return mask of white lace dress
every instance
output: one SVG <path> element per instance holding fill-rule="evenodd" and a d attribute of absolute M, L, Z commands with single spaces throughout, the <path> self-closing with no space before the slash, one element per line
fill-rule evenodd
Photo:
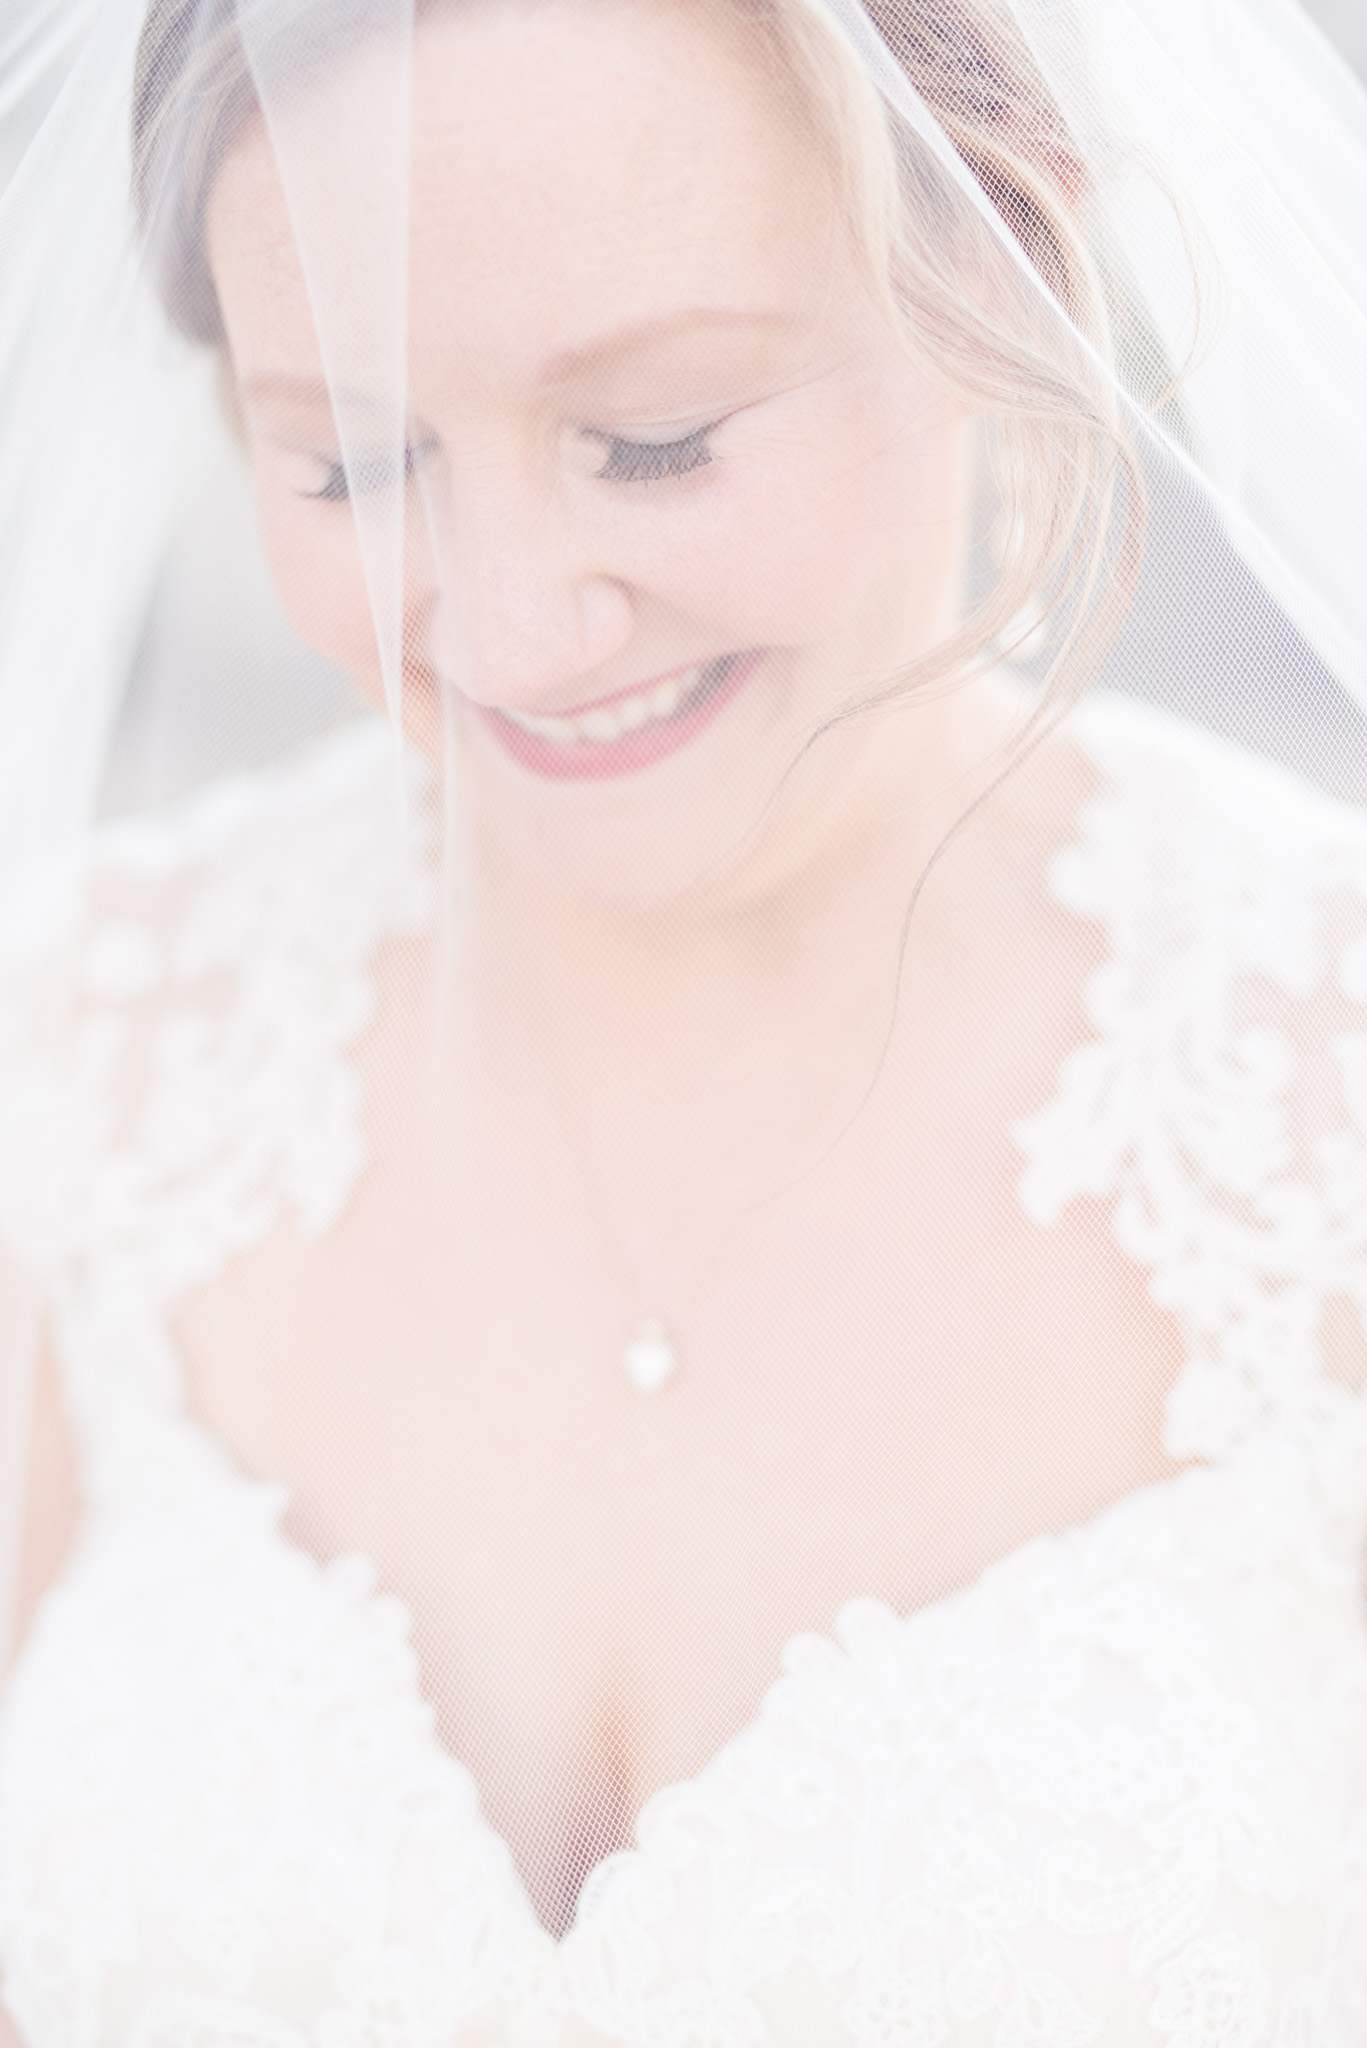
<path fill-rule="evenodd" d="M 1021 1130 L 1024 1204 L 1043 1222 L 1079 1193 L 1114 1194 L 1121 1238 L 1185 1328 L 1191 1357 L 1170 1405 L 1169 1449 L 1199 1462 L 1075 1530 L 1025 1546 L 965 1592 L 906 1618 L 854 1598 L 832 1637 L 795 1639 L 758 1718 L 697 1777 L 649 1803 L 634 1848 L 596 1870 L 563 1944 L 543 1934 L 463 1769 L 434 1740 L 400 1606 L 376 1596 L 364 1561 L 318 1566 L 280 1534 L 281 1491 L 246 1480 L 182 1406 L 166 1308 L 292 1210 L 319 1232 L 337 1215 L 363 1163 L 352 1046 L 369 1014 L 368 962 L 383 935 L 422 921 L 425 885 L 395 836 L 387 744 L 361 725 L 291 770 L 225 788 L 165 821 L 107 832 L 88 887 L 71 893 L 69 943 L 30 974 L 23 1032 L 0 1047 L 0 1227 L 46 1278 L 89 1504 L 73 1556 L 44 1604 L 5 1696 L 0 1731 L 0 1977 L 30 2048 L 432 2048 L 621 2041 L 648 2047 L 1115 2048 L 1362 2048 L 1367 2042 L 1367 1437 L 1362 1398 L 1319 1368 L 1322 1318 L 1367 1304 L 1367 1006 L 1367 917 L 1367 825 L 1230 750 L 1136 707 L 1098 698 L 1075 727 L 1105 778 L 1053 880 L 1063 904 L 1107 928 L 1110 957 L 1089 991 L 1095 1039 L 1068 1059 L 1055 1098 Z"/>

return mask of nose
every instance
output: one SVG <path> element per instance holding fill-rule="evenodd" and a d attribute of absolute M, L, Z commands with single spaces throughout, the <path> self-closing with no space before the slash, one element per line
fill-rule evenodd
<path fill-rule="evenodd" d="M 629 641 L 634 625 L 634 604 L 628 588 L 595 560 L 571 510 L 530 484 L 518 489 L 506 477 L 486 478 L 478 487 L 461 490 L 459 503 L 428 507 L 432 527 L 430 560 L 435 586 L 431 623 L 433 657 L 437 671 L 471 699 L 482 704 L 551 711 L 574 702 L 574 686 L 617 653 Z"/>

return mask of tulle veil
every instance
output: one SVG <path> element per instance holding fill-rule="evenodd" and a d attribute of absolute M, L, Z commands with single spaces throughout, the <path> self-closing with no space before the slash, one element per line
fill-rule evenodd
<path fill-rule="evenodd" d="M 205 0 L 160 8 L 161 44 L 145 41 L 146 0 L 17 0 L 0 39 L 0 112 L 31 132 L 0 198 L 0 946 L 17 976 L 81 911 L 83 862 L 98 833 L 363 719 L 390 723 L 394 831 L 435 841 L 445 903 L 458 902 L 464 844 L 449 730 L 432 742 L 446 784 L 428 816 L 404 742 L 406 564 L 447 544 L 430 495 L 368 485 L 407 474 L 410 124 L 421 0 Z M 1291 0 L 793 0 L 791 13 L 869 149 L 868 186 L 888 175 L 919 195 L 919 238 L 899 273 L 941 365 L 977 355 L 975 404 L 1010 417 L 981 473 L 969 603 L 950 646 L 911 680 L 929 694 L 999 664 L 1019 695 L 1005 763 L 1023 758 L 1087 689 L 1143 699 L 1281 763 L 1311 787 L 1351 803 L 1367 797 L 1367 234 L 1367 94 Z M 232 412 L 216 363 L 222 324 L 193 253 L 205 178 L 233 138 L 195 130 L 196 95 L 166 96 L 165 80 L 193 74 L 209 99 L 228 48 L 270 143 L 311 307 L 372 623 L 382 714 L 284 623 L 260 559 Z M 0 1627 L 12 1617 L 46 1255 L 43 1229 L 9 1213 L 0 1391 Z M 1041 510 L 1040 447 L 1066 441 L 1071 488 L 1066 514 Z M 363 49 L 346 120 L 309 82 Z M 0 1103 L 0 1133 L 25 1131 L 30 1106 Z M 863 716 L 895 679 L 863 677 Z M 740 6 L 757 37 L 766 10 Z"/>

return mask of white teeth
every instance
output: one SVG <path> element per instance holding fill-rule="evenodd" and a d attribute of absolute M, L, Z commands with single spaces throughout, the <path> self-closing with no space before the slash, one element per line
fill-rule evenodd
<path fill-rule="evenodd" d="M 558 745 L 568 745 L 574 742 L 576 735 L 572 722 L 505 709 L 502 715 L 521 728 L 532 734 Z"/>
<path fill-rule="evenodd" d="M 624 722 L 615 710 L 600 708 L 584 713 L 576 722 L 578 738 L 601 743 L 613 742 L 621 737 L 626 728 Z"/>
<path fill-rule="evenodd" d="M 648 702 L 641 696 L 633 696 L 624 700 L 617 708 L 617 715 L 624 729 L 628 731 L 637 729 L 650 721 L 652 714 Z"/>
<path fill-rule="evenodd" d="M 699 687 L 706 669 L 702 664 L 682 674 L 665 680 L 648 693 L 631 694 L 608 706 L 597 706 L 574 717 L 560 718 L 501 708 L 501 715 L 519 728 L 560 747 L 583 743 L 609 744 L 649 724 L 675 716 L 683 702 Z"/>

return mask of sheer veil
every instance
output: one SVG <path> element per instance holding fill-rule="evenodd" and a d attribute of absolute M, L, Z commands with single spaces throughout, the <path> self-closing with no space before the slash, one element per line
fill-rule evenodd
<path fill-rule="evenodd" d="M 0 1332 L 0 1630 L 11 1631 L 44 1295 L 58 1266 L 73 1273 L 63 1327 L 93 1414 L 91 1331 L 136 1318 L 78 1231 L 72 1170 L 40 1163 L 82 1147 L 14 1049 L 52 996 L 52 959 L 69 941 L 89 985 L 160 1015 L 130 929 L 165 887 L 167 988 L 204 977 L 212 1016 L 233 944 L 261 967 L 237 1037 L 225 1030 L 201 1131 L 188 1108 L 157 1112 L 158 1173 L 88 1174 L 87 1241 L 133 1242 L 132 1216 L 158 1208 L 161 1250 L 128 1256 L 163 1306 L 191 1294 L 232 1252 L 267 1241 L 264 1157 L 247 1128 L 272 1097 L 280 1203 L 310 1245 L 338 1227 L 361 1168 L 357 1101 L 373 1106 L 372 1156 L 421 1155 L 451 1240 L 478 1235 L 442 1147 L 478 1115 L 445 1091 L 434 1046 L 464 1028 L 474 961 L 511 975 L 469 880 L 488 856 L 460 721 L 490 703 L 464 628 L 480 605 L 528 614 L 511 568 L 468 570 L 474 517 L 409 384 L 432 332 L 466 347 L 460 304 L 439 298 L 415 162 L 440 129 L 426 41 L 486 9 L 515 68 L 524 19 L 573 13 L 562 0 L 18 0 L 0 37 L 0 112 L 28 137 L 0 197 L 0 1142 L 5 1301 Z M 739 855 L 720 824 L 683 920 L 802 803 L 826 802 L 821 762 L 908 705 L 952 705 L 962 684 L 997 691 L 994 761 L 973 757 L 915 854 L 887 930 L 913 985 L 922 893 L 1006 777 L 1048 810 L 1051 748 L 1078 706 L 1148 704 L 1165 731 L 1222 736 L 1249 814 L 1367 798 L 1367 94 L 1293 0 L 670 0 L 750 51 L 807 158 L 824 163 L 876 298 L 972 425 L 961 605 L 902 662 L 871 637 L 755 797 Z M 232 201 L 250 221 L 279 193 L 290 245 L 269 260 L 301 281 L 330 426 L 281 430 L 307 499 L 327 501 L 335 581 L 313 612 L 271 592 L 245 478 L 257 428 L 245 417 L 205 225 L 250 136 L 253 185 Z M 863 1081 L 793 1146 L 757 1080 L 732 1071 L 732 1124 L 764 1159 L 697 1227 L 693 1263 L 722 1275 L 769 1243 L 754 1187 L 802 1202 L 858 1117 Z M 709 500 L 679 464 L 739 491 L 683 367 L 674 407 L 640 431 L 581 419 L 572 474 L 679 496 L 673 563 L 704 557 Z M 701 644 L 667 710 L 620 709 L 574 745 L 644 747 L 657 724 L 728 704 L 745 661 Z M 1040 1030 L 1054 1068 L 1133 998 L 1088 955 Z M 195 938 L 175 936 L 181 881 L 158 821 L 169 804 L 199 862 L 251 878 L 241 909 L 226 890 Z M 586 670 L 612 670 L 623 577 L 591 559 L 574 613 Z M 572 1208 L 605 1207 L 580 1073 L 537 1081 L 565 1109 Z M 623 1354 L 630 1375 L 686 1378 L 688 1345 L 637 1301 Z M 554 977 L 596 973 L 592 921 L 562 951 L 552 922 L 526 1005 L 554 1014 Z M 580 559 L 573 483 L 538 497 L 537 565 Z M 1208 1382 L 1192 1382 L 1164 1455 L 1209 1456 Z M 1159 1223 L 1135 1195 L 1116 1228 L 1127 1253 L 1163 1272 Z M 433 1647 L 427 1689 L 444 1735 L 463 1727 L 467 1696 Z M 112 1024 L 81 1053 L 80 1089 L 139 1060 Z M 539 702 L 523 705 L 511 744 L 536 758 L 570 743 Z M 1118 1082 L 1076 1191 L 1109 1194 L 1107 1139 L 1127 1115 Z M 1227 1207 L 1227 1255 L 1239 1228 L 1294 1229 L 1259 1203 L 1252 1168 Z M 1256 1003 L 1234 1061 L 1250 1090 L 1278 1058 Z M 421 1288 L 399 1248 L 372 1288 L 378 1330 L 392 1280 L 421 1324 Z M 120 847 L 101 947 L 85 939 L 102 846 Z M 1305 1111 L 1293 1142 L 1332 1173 L 1334 1113 Z M 780 573 L 752 510 L 735 586 Z M 365 940 L 399 963 L 369 996 L 344 962 Z M 605 1225 L 603 1260 L 632 1296 L 641 1249 Z M 779 465 L 806 431 L 797 415 L 747 433 Z M 328 1054 L 269 1065 L 296 1021 L 321 1032 Z M 1037 1218 L 1059 1208 L 1040 1136 L 1027 1185 Z M 584 1819 L 581 1875 L 631 1835 Z M 1029 1067 L 1006 1009 L 984 1063 Z M 893 1026 L 847 1025 L 875 1079 Z M 580 187 L 568 176 L 545 196 L 550 250 Z M 474 1761 L 511 1815 L 518 1762 Z M 157 1057 L 189 1073 L 199 1041 L 168 1026 Z M 370 1033 L 362 1080 L 336 1079 L 331 1054 Z M 245 1314 L 283 1357 L 261 1281 Z M 1343 1166 L 1337 1245 L 1361 1234 Z M 592 531 L 604 562 L 627 515 L 612 509 Z M 709 1316 L 702 1282 L 687 1283 L 677 1317 Z M 847 483 L 833 454 L 817 479 L 834 507 Z M 289 879 L 317 859 L 317 915 Z M 350 1456 L 357 1500 L 368 1499 L 361 1423 Z M 853 1472 L 870 1440 L 830 1424 Z M 311 1296 L 280 1280 L 281 1329 Z M 1077 1116 L 1088 1084 L 1077 1067 L 1058 1117 Z M 1191 1113 L 1188 1153 L 1224 1143 Z M 290 550 L 262 515 L 277 583 Z M 1249 1407 L 1277 1404 L 1251 1364 Z M 1174 2032 L 1184 2045 L 1262 2038 Z M 208 1159 L 202 1204 L 184 1160 Z M 504 872 L 488 900 L 522 902 Z M 153 1344 L 137 1371 L 170 1372 Z M 1090 767 L 1060 810 L 1081 810 Z"/>

